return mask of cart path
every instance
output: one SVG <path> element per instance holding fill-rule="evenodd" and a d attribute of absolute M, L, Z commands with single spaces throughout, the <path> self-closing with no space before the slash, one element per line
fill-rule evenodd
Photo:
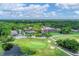
<path fill-rule="evenodd" d="M 67 51 L 59 47 L 57 47 L 58 49 L 64 52 L 70 56 L 74 56 L 71 54 Z"/>
<path fill-rule="evenodd" d="M 58 49 L 64 52 L 70 56 L 73 56 L 70 52 L 63 49 L 57 46 Z M 50 38 L 49 39 L 53 40 L 56 45 L 56 40 L 52 37 Z"/>

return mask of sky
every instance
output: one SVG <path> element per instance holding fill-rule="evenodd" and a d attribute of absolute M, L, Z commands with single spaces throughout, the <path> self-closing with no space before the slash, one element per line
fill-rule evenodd
<path fill-rule="evenodd" d="M 79 3 L 0 3 L 0 19 L 79 19 Z"/>

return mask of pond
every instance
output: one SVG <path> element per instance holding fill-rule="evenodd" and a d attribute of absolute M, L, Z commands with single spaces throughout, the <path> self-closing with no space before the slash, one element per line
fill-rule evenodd
<path fill-rule="evenodd" d="M 13 46 L 14 47 L 9 50 L 10 51 L 5 51 L 3 55 L 4 56 L 22 56 L 23 54 L 21 52 L 19 47 L 17 46 Z"/>

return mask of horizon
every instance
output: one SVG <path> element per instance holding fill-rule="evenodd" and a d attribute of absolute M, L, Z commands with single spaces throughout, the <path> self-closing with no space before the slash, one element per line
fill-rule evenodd
<path fill-rule="evenodd" d="M 17 20 L 22 21 L 79 21 L 79 19 L 0 19 L 0 21 L 19 21 Z"/>

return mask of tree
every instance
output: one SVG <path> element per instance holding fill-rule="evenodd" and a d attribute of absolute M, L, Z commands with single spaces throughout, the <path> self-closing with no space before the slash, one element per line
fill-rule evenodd
<path fill-rule="evenodd" d="M 0 38 L 3 40 L 0 42 L 10 42 L 14 41 L 14 38 L 10 36 L 6 37 L 6 35 L 4 38 Z"/>
<path fill-rule="evenodd" d="M 63 47 L 72 51 L 73 52 L 77 52 L 79 49 L 79 42 L 78 42 L 74 39 L 67 39 L 61 40 L 62 39 L 56 41 L 59 46 Z"/>
<path fill-rule="evenodd" d="M 43 35 L 47 37 L 47 38 L 53 35 L 48 32 L 47 33 L 43 33 Z"/>
<path fill-rule="evenodd" d="M 6 51 L 6 50 L 10 50 L 13 46 L 14 45 L 10 42 L 14 41 L 14 38 L 12 37 L 1 36 L 0 40 L 2 44 L 2 48 Z"/>
<path fill-rule="evenodd" d="M 65 26 L 67 27 L 62 27 L 60 33 L 65 34 L 69 34 L 71 31 L 71 27 L 69 26 Z"/>
<path fill-rule="evenodd" d="M 0 28 L 0 36 L 5 36 L 3 35 L 8 36 L 10 33 L 10 29 L 6 28 Z"/>
<path fill-rule="evenodd" d="M 0 36 L 1 36 L 3 32 L 1 28 L 0 29 Z"/>

